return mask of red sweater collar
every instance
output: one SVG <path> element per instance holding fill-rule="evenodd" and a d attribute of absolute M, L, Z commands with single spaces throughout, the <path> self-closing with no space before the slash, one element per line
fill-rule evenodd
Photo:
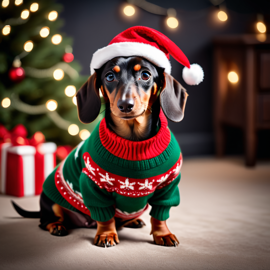
<path fill-rule="evenodd" d="M 161 122 L 161 126 L 157 134 L 153 137 L 147 140 L 143 141 L 131 141 L 123 138 L 119 136 L 110 130 L 109 129 L 106 124 L 105 118 L 101 121 L 99 129 L 99 134 L 102 145 L 112 154 L 120 158 L 128 160 L 137 161 L 149 159 L 153 158 L 161 154 L 168 146 L 171 138 L 170 131 L 168 128 L 168 123 L 166 118 L 161 108 L 159 116 Z"/>

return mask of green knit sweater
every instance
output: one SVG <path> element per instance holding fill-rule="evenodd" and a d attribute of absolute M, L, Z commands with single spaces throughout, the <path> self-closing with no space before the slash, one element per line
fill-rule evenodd
<path fill-rule="evenodd" d="M 150 215 L 159 220 L 165 220 L 169 218 L 169 211 L 172 206 L 176 206 L 180 203 L 180 199 L 178 186 L 180 179 L 180 170 L 182 163 L 182 155 L 178 144 L 174 136 L 167 127 L 167 121 L 161 109 L 160 116 L 161 126 L 156 136 L 145 141 L 139 142 L 129 141 L 118 136 L 107 128 L 105 118 L 100 122 L 87 140 L 80 143 L 69 155 L 48 177 L 43 186 L 43 190 L 48 197 L 60 205 L 68 209 L 75 211 L 79 211 L 90 215 L 95 220 L 104 222 L 115 216 L 127 219 L 135 218 L 141 215 L 147 208 L 149 203 L 152 207 Z"/>

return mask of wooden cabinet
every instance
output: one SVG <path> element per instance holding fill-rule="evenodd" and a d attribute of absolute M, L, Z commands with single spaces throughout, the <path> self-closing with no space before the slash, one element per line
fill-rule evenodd
<path fill-rule="evenodd" d="M 216 152 L 217 156 L 223 156 L 225 151 L 225 129 L 227 125 L 231 125 L 239 127 L 243 130 L 245 149 L 245 160 L 247 166 L 254 166 L 256 162 L 257 138 L 257 131 L 260 129 L 270 129 L 270 36 L 265 36 L 265 42 L 260 42 L 255 35 L 241 35 L 239 36 L 228 36 L 216 37 L 214 40 L 213 75 L 214 115 L 214 123 Z M 231 83 L 228 79 L 228 73 L 232 71 L 236 72 L 239 79 L 237 83 Z"/>

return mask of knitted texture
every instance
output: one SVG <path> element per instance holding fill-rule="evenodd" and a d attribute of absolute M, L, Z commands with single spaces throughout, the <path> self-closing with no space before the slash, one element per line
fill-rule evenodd
<path fill-rule="evenodd" d="M 110 219 L 114 216 L 128 219 L 140 216 L 147 208 L 149 203 L 152 207 L 150 215 L 159 220 L 166 220 L 169 216 L 169 211 L 171 206 L 177 206 L 180 201 L 178 186 L 180 179 L 180 170 L 182 163 L 182 155 L 178 144 L 173 135 L 167 127 L 167 121 L 161 110 L 160 116 L 161 126 L 156 136 L 148 140 L 140 142 L 134 142 L 123 139 L 110 131 L 106 126 L 105 118 L 97 126 L 89 138 L 77 146 L 60 166 L 56 168 L 46 180 L 43 187 L 45 194 L 51 199 L 62 206 L 69 209 L 79 211 L 91 215 L 92 218 L 98 221 L 106 221 Z M 155 151 L 152 150 L 153 141 L 156 144 Z M 153 153 L 158 154 L 154 157 Z"/>

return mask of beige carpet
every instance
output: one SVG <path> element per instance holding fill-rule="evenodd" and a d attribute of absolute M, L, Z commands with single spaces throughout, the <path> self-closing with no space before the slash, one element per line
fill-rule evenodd
<path fill-rule="evenodd" d="M 171 248 L 152 245 L 152 238 L 149 234 L 150 229 L 148 212 L 144 214 L 143 218 L 148 225 L 142 229 L 124 229 L 119 232 L 120 244 L 116 247 L 105 249 L 97 247 L 92 244 L 95 233 L 94 229 L 75 229 L 67 236 L 62 238 L 52 236 L 48 233 L 38 228 L 38 219 L 24 219 L 19 217 L 13 209 L 10 202 L 13 198 L 18 204 L 29 210 L 39 210 L 38 197 L 20 199 L 1 195 L 0 200 L 0 269 L 28 269 L 64 269 L 134 269 L 138 270 L 157 269 L 231 269 L 270 269 L 270 162 L 261 162 L 253 169 L 245 168 L 241 159 L 230 159 L 218 160 L 207 158 L 184 160 L 180 185 L 181 199 L 180 206 L 171 210 L 171 217 L 168 222 L 170 230 L 176 234 L 182 244 L 177 248 Z"/>

